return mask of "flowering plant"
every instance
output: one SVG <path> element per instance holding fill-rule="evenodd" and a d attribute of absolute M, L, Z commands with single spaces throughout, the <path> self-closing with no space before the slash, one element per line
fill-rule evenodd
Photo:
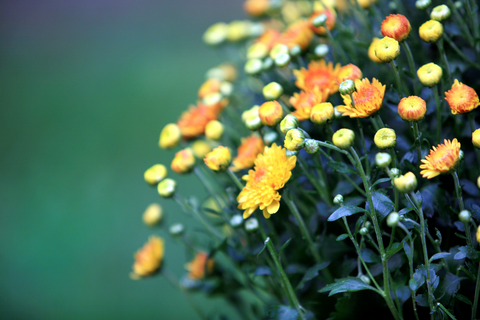
<path fill-rule="evenodd" d="M 135 255 L 133 278 L 151 277 L 159 272 L 186 292 L 201 291 L 208 295 L 220 295 L 235 307 L 241 317 L 249 319 L 350 319 L 367 310 L 370 316 L 399 319 L 476 318 L 480 291 L 480 227 L 480 131 L 478 123 L 480 54 L 480 33 L 478 3 L 468 0 L 434 6 L 430 0 L 411 2 L 356 0 L 291 1 L 247 0 L 244 8 L 253 20 L 214 24 L 204 34 L 204 42 L 229 55 L 231 60 L 207 71 L 207 81 L 200 86 L 197 104 L 183 113 L 176 124 L 166 124 L 160 135 L 159 147 L 166 149 L 182 147 L 173 158 L 170 169 L 181 174 L 193 173 L 199 178 L 209 196 L 203 203 L 182 194 L 182 187 L 169 177 L 165 165 L 158 164 L 145 171 L 145 181 L 157 187 L 160 196 L 177 202 L 184 211 L 197 219 L 203 231 L 188 230 L 178 223 L 169 227 L 170 235 L 182 240 L 192 252 L 192 261 L 186 264 L 187 273 L 180 281 L 172 278 L 162 263 L 165 251 L 162 238 L 154 237 Z M 153 226 L 161 217 L 161 207 L 155 206 L 146 211 L 144 221 Z M 194 307 L 201 318 L 205 318 L 204 310 Z"/>

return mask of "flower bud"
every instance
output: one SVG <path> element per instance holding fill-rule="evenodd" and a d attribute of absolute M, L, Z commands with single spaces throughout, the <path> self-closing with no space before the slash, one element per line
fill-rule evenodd
<path fill-rule="evenodd" d="M 162 208 L 159 204 L 155 203 L 149 205 L 143 214 L 142 218 L 144 223 L 148 226 L 152 227 L 159 224 L 162 218 Z"/>
<path fill-rule="evenodd" d="M 424 86 L 431 87 L 435 85 L 440 82 L 443 73 L 441 67 L 433 63 L 429 63 L 424 65 L 417 70 L 417 75 L 420 81 Z"/>
<path fill-rule="evenodd" d="M 480 225 L 477 229 L 476 236 L 477 242 L 480 243 Z"/>
<path fill-rule="evenodd" d="M 198 252 L 193 259 L 189 263 L 185 264 L 185 268 L 189 271 L 188 278 L 195 280 L 200 280 L 204 278 L 213 271 L 214 265 L 214 259 L 210 258 L 208 254 L 204 252 Z"/>
<path fill-rule="evenodd" d="M 411 31 L 411 27 L 410 23 L 406 17 L 400 14 L 391 14 L 385 18 L 381 25 L 381 32 L 383 36 L 387 36 L 396 40 L 400 42 L 404 41 L 409 35 Z"/>
<path fill-rule="evenodd" d="M 159 195 L 165 198 L 169 198 L 170 197 L 175 193 L 176 189 L 176 182 L 172 179 L 169 178 L 165 179 L 158 184 L 157 188 Z"/>
<path fill-rule="evenodd" d="M 152 185 L 156 185 L 157 184 L 165 178 L 167 174 L 167 170 L 165 166 L 161 164 L 156 164 L 145 171 L 144 176 L 145 181 L 150 184 Z"/>
<path fill-rule="evenodd" d="M 462 210 L 459 214 L 458 216 L 460 221 L 463 223 L 468 224 L 471 220 L 471 215 L 470 211 L 466 210 Z"/>
<path fill-rule="evenodd" d="M 202 159 L 204 158 L 206 154 L 212 150 L 212 148 L 211 144 L 203 140 L 196 140 L 191 146 L 193 153 L 197 158 Z"/>
<path fill-rule="evenodd" d="M 301 48 L 299 45 L 296 45 L 292 46 L 289 50 L 290 55 L 296 57 L 294 56 L 299 56 L 297 55 L 301 54 L 302 49 Z"/>
<path fill-rule="evenodd" d="M 388 37 L 384 37 L 384 38 L 379 40 L 376 45 L 375 48 L 375 56 L 383 62 L 390 62 L 397 58 L 398 57 L 400 53 L 400 49 L 399 42 L 396 40 L 392 38 Z"/>
<path fill-rule="evenodd" d="M 284 147 L 289 150 L 292 151 L 297 151 L 303 148 L 303 147 L 305 143 L 305 135 L 303 131 L 296 129 L 292 129 L 287 132 L 284 143 Z"/>
<path fill-rule="evenodd" d="M 180 129 L 176 124 L 170 123 L 172 124 L 167 124 L 162 130 L 160 135 L 159 144 L 160 148 L 166 149 L 167 148 L 172 148 L 176 146 L 182 137 Z"/>
<path fill-rule="evenodd" d="M 246 74 L 253 75 L 259 74 L 262 71 L 263 67 L 263 63 L 260 59 L 254 58 L 256 59 L 250 59 L 245 63 L 244 70 Z"/>
<path fill-rule="evenodd" d="M 208 122 L 205 128 L 205 136 L 209 139 L 213 140 L 217 140 L 220 139 L 223 134 L 224 128 L 222 123 L 217 120 L 213 120 Z"/>
<path fill-rule="evenodd" d="M 235 214 L 230 220 L 230 224 L 233 228 L 237 228 L 241 226 L 243 224 L 243 220 L 244 220 L 242 216 L 238 214 Z"/>
<path fill-rule="evenodd" d="M 274 64 L 274 60 L 272 58 L 268 57 L 264 59 L 262 63 L 262 70 L 266 71 L 271 69 L 272 68 Z"/>
<path fill-rule="evenodd" d="M 381 149 L 384 149 L 394 147 L 396 144 L 396 134 L 394 130 L 389 128 L 383 128 L 379 130 L 375 134 L 374 138 L 374 142 L 377 147 Z"/>
<path fill-rule="evenodd" d="M 417 0 L 415 4 L 417 8 L 418 9 L 423 10 L 427 8 L 431 5 L 431 0 L 418 0 L 418 2 Z"/>
<path fill-rule="evenodd" d="M 314 123 L 316 124 L 323 125 L 330 122 L 334 115 L 334 109 L 331 103 L 327 102 L 323 102 L 323 103 L 318 104 L 313 107 L 310 114 L 310 120 Z"/>
<path fill-rule="evenodd" d="M 389 227 L 393 228 L 397 226 L 399 222 L 399 214 L 397 212 L 393 212 L 388 215 L 387 220 L 386 222 Z"/>
<path fill-rule="evenodd" d="M 396 178 L 394 178 L 394 184 L 398 191 L 402 192 L 403 193 L 407 193 L 411 192 L 415 190 L 417 186 L 417 180 L 415 175 L 411 172 L 408 172 L 404 175 L 402 175 Z"/>
<path fill-rule="evenodd" d="M 270 100 L 269 101 L 278 99 L 283 93 L 283 87 L 279 84 L 275 82 L 268 83 L 270 84 L 265 85 L 262 91 L 264 96 L 266 100 Z"/>
<path fill-rule="evenodd" d="M 274 61 L 276 66 L 277 66 L 281 68 L 287 66 L 290 62 L 290 55 L 287 53 L 282 53 L 278 55 L 277 56 Z"/>
<path fill-rule="evenodd" d="M 459 158 L 458 156 L 459 159 L 458 160 L 459 162 L 463 160 L 464 158 L 464 154 L 463 150 L 459 150 Z"/>
<path fill-rule="evenodd" d="M 360 275 L 359 279 L 363 282 L 368 285 L 372 282 L 371 281 L 369 277 L 363 274 L 361 275 Z"/>
<path fill-rule="evenodd" d="M 344 200 L 343 195 L 339 194 L 338 194 L 334 197 L 333 202 L 333 203 L 338 205 L 343 204 Z"/>
<path fill-rule="evenodd" d="M 352 130 L 344 128 L 343 129 L 337 130 L 334 134 L 332 138 L 333 142 L 333 144 L 339 148 L 344 150 L 350 148 L 353 144 L 355 138 L 355 134 Z"/>
<path fill-rule="evenodd" d="M 255 106 L 250 109 L 243 112 L 242 115 L 242 120 L 248 129 L 253 131 L 258 129 L 262 127 L 263 125 L 261 120 L 259 116 L 259 106 Z"/>
<path fill-rule="evenodd" d="M 299 125 L 299 123 L 298 118 L 291 114 L 289 114 L 284 117 L 284 118 L 280 123 L 280 130 L 284 133 L 286 134 L 289 130 L 294 129 L 296 129 Z"/>
<path fill-rule="evenodd" d="M 211 45 L 217 45 L 225 41 L 227 37 L 228 30 L 228 26 L 226 23 L 220 22 L 211 26 L 207 29 L 203 35 L 203 40 L 206 44 Z"/>
<path fill-rule="evenodd" d="M 375 157 L 375 161 L 376 165 L 382 169 L 387 168 L 390 164 L 392 160 L 390 154 L 386 153 L 378 152 Z"/>
<path fill-rule="evenodd" d="M 420 26 L 419 31 L 420 38 L 425 42 L 434 43 L 443 35 L 443 27 L 441 23 L 435 20 L 429 20 Z"/>
<path fill-rule="evenodd" d="M 464 6 L 463 5 L 462 1 L 456 1 L 455 0 L 454 5 L 456 9 L 460 9 Z"/>
<path fill-rule="evenodd" d="M 185 229 L 182 223 L 177 223 L 172 225 L 169 228 L 169 233 L 173 236 L 177 236 L 182 235 Z"/>
<path fill-rule="evenodd" d="M 360 235 L 364 236 L 368 234 L 368 228 L 364 227 L 362 227 L 359 231 Z"/>
<path fill-rule="evenodd" d="M 418 121 L 424 118 L 426 111 L 426 101 L 421 98 L 417 96 L 408 96 L 410 97 L 405 97 L 401 99 L 400 103 L 398 105 L 398 112 L 401 118 L 406 121 Z"/>
<path fill-rule="evenodd" d="M 283 112 L 282 106 L 276 101 L 267 101 L 261 105 L 258 111 L 261 122 L 265 125 L 270 126 L 274 126 L 278 124 L 283 118 L 284 113 Z"/>
<path fill-rule="evenodd" d="M 357 0 L 355 1 L 359 4 L 358 5 L 365 9 L 369 8 L 373 1 L 374 2 L 376 1 L 374 0 Z"/>
<path fill-rule="evenodd" d="M 305 139 L 304 150 L 309 154 L 315 154 L 319 149 L 319 144 L 313 139 Z"/>
<path fill-rule="evenodd" d="M 439 21 L 443 21 L 449 18 L 451 14 L 449 7 L 443 4 L 444 5 L 439 5 L 433 8 L 431 14 L 430 13 L 430 18 L 433 20 Z"/>
<path fill-rule="evenodd" d="M 245 221 L 245 227 L 246 231 L 251 232 L 252 232 L 258 229 L 259 225 L 259 223 L 257 219 L 255 218 L 249 218 L 249 219 Z"/>
<path fill-rule="evenodd" d="M 372 225 L 370 221 L 366 221 L 364 225 L 368 230 Z"/>
<path fill-rule="evenodd" d="M 297 156 L 299 152 L 300 151 L 294 151 L 286 150 L 286 156 L 288 157 Z"/>
<path fill-rule="evenodd" d="M 474 146 L 475 147 L 479 149 L 480 149 L 480 129 L 476 129 L 472 134 L 472 142 Z"/>
<path fill-rule="evenodd" d="M 318 58 L 323 58 L 328 55 L 329 51 L 329 49 L 328 45 L 324 44 L 320 44 L 316 46 L 315 45 L 314 52 L 314 56 Z"/>
<path fill-rule="evenodd" d="M 243 21 L 233 20 L 235 21 L 231 21 L 228 25 L 227 34 L 227 40 L 233 42 L 237 42 L 242 40 L 248 37 L 251 29 L 252 25 L 250 21 Z"/>
<path fill-rule="evenodd" d="M 265 144 L 267 145 L 271 145 L 274 141 L 275 142 L 278 136 L 278 134 L 274 131 L 270 131 L 263 135 L 263 139 Z"/>
<path fill-rule="evenodd" d="M 141 249 L 136 252 L 134 256 L 135 260 L 133 267 L 133 272 L 131 275 L 132 279 L 138 279 L 144 277 L 149 276 L 153 274 L 160 268 L 164 255 L 164 241 L 162 238 L 155 236 L 150 236 L 149 240 Z"/>
<path fill-rule="evenodd" d="M 226 81 L 222 81 L 221 83 L 220 90 L 220 94 L 225 97 L 226 97 L 230 96 L 233 91 L 233 84 L 230 82 Z"/>
<path fill-rule="evenodd" d="M 174 158 L 172 161 L 171 165 L 171 169 L 175 172 L 181 174 L 190 172 L 193 168 L 195 164 L 195 158 L 193 154 L 193 152 L 190 148 L 186 148 L 176 153 Z"/>
<path fill-rule="evenodd" d="M 376 63 L 382 63 L 383 61 L 378 58 L 375 53 L 375 48 L 379 40 L 381 39 L 374 37 L 368 49 L 368 55 L 370 59 L 371 60 Z"/>
<path fill-rule="evenodd" d="M 348 95 L 354 92 L 356 88 L 355 85 L 354 81 L 350 79 L 348 79 L 344 81 L 339 85 L 339 92 L 343 95 Z"/>
<path fill-rule="evenodd" d="M 397 168 L 391 168 L 390 171 L 390 173 L 394 178 L 402 176 L 401 175 L 401 171 Z"/>
<path fill-rule="evenodd" d="M 219 146 L 207 154 L 204 159 L 205 164 L 212 170 L 217 171 L 223 171 L 227 169 L 231 162 L 231 155 L 230 151 L 228 147 L 220 146 Z"/>
<path fill-rule="evenodd" d="M 328 18 L 326 14 L 320 14 L 312 19 L 312 23 L 315 28 L 317 28 L 325 25 L 327 21 Z"/>
<path fill-rule="evenodd" d="M 256 42 L 249 47 L 247 51 L 247 59 L 261 59 L 265 58 L 268 54 L 269 53 L 268 46 L 265 44 L 261 42 Z"/>
<path fill-rule="evenodd" d="M 289 47 L 283 44 L 277 44 L 270 50 L 270 54 L 269 55 L 272 60 L 275 60 L 279 54 L 285 53 L 288 54 L 289 52 Z"/>

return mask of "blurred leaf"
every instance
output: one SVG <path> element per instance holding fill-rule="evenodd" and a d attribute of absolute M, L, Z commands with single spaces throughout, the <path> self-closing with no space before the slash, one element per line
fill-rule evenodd
<path fill-rule="evenodd" d="M 376 213 L 379 218 L 380 222 L 390 213 L 394 210 L 394 205 L 392 201 L 386 196 L 380 193 L 375 191 L 376 192 L 372 192 L 372 195 L 373 205 L 375 209 Z M 366 206 L 366 210 L 370 210 L 368 201 L 367 200 Z"/>
<path fill-rule="evenodd" d="M 461 179 L 460 182 L 461 188 L 462 186 L 462 191 L 463 191 L 472 196 L 476 197 L 480 196 L 480 191 L 476 184 L 469 180 L 465 179 Z"/>
<path fill-rule="evenodd" d="M 444 303 L 448 304 L 453 295 L 460 289 L 460 283 L 462 279 L 453 274 L 448 272 L 449 273 L 446 273 L 441 282 L 441 284 L 436 292 L 437 299 L 439 300 L 443 300 Z"/>
<path fill-rule="evenodd" d="M 353 169 L 344 163 L 342 162 L 332 161 L 328 161 L 328 165 L 338 172 L 340 173 L 347 174 L 357 174 L 357 171 Z"/>
<path fill-rule="evenodd" d="M 478 222 L 480 223 L 480 206 L 476 205 L 477 204 L 472 204 L 471 207 L 471 211 L 470 209 L 473 218 Z"/>
<path fill-rule="evenodd" d="M 383 178 L 379 179 L 370 186 L 371 190 L 373 190 L 373 187 L 378 184 L 385 182 L 390 181 L 390 178 Z"/>
<path fill-rule="evenodd" d="M 480 255 L 478 251 L 469 246 L 463 246 L 459 248 L 459 252 L 455 255 L 454 259 L 458 260 L 467 257 L 472 260 L 474 260 L 474 261 L 478 259 Z"/>
<path fill-rule="evenodd" d="M 399 215 L 403 215 L 410 212 L 414 210 L 412 207 L 408 207 L 406 208 L 405 208 L 399 211 L 398 213 Z"/>
<path fill-rule="evenodd" d="M 269 309 L 268 314 L 268 319 L 275 320 L 297 320 L 299 317 L 298 311 L 295 309 L 285 305 L 281 305 L 279 306 L 275 306 Z"/>
<path fill-rule="evenodd" d="M 298 285 L 297 284 L 296 290 L 300 290 L 304 287 L 305 283 L 313 279 L 319 275 L 319 271 L 320 271 L 326 268 L 331 263 L 329 262 L 322 262 L 324 263 L 314 265 L 314 266 L 307 270 L 307 271 L 302 279 Z"/>
<path fill-rule="evenodd" d="M 349 181 L 345 180 L 340 180 L 337 184 L 335 188 L 332 192 L 332 194 L 341 194 L 344 196 L 350 194 L 354 189 L 354 187 Z"/>
<path fill-rule="evenodd" d="M 415 296 L 415 300 L 418 305 L 422 307 L 428 307 L 428 299 L 426 295 L 427 294 L 420 294 L 422 295 L 417 295 Z"/>
<path fill-rule="evenodd" d="M 292 263 L 285 268 L 285 272 L 288 274 L 302 274 L 306 272 L 307 268 L 304 266 L 299 264 L 293 263 Z"/>
<path fill-rule="evenodd" d="M 362 212 L 369 212 L 364 209 L 359 207 L 353 206 L 343 206 L 338 209 L 329 216 L 328 221 L 334 221 L 343 217 L 350 216 L 357 213 Z"/>
<path fill-rule="evenodd" d="M 455 298 L 456 298 L 460 301 L 465 303 L 471 306 L 473 305 L 471 301 L 468 298 L 461 294 L 457 293 L 455 294 Z"/>
<path fill-rule="evenodd" d="M 412 279 L 410 279 L 409 284 L 411 290 L 414 291 L 418 290 L 425 282 L 425 277 L 423 273 L 420 269 L 416 269 Z"/>
<path fill-rule="evenodd" d="M 268 276 L 272 274 L 271 269 L 269 267 L 265 266 L 261 266 L 257 268 L 254 273 L 254 276 L 261 276 L 268 275 Z"/>
<path fill-rule="evenodd" d="M 362 248 L 360 251 L 362 257 L 365 262 L 370 263 L 377 263 L 381 262 L 381 258 L 370 249 L 366 248 Z"/>
<path fill-rule="evenodd" d="M 343 234 L 339 235 L 336 239 L 336 241 L 342 241 L 350 236 L 347 235 L 349 234 Z"/>
<path fill-rule="evenodd" d="M 411 292 L 408 286 L 401 286 L 396 289 L 396 293 L 402 304 L 406 302 L 411 296 Z"/>
<path fill-rule="evenodd" d="M 429 261 L 431 262 L 435 260 L 441 259 L 445 257 L 450 255 L 450 253 L 445 252 L 441 252 L 436 254 L 435 254 L 431 257 Z"/>
<path fill-rule="evenodd" d="M 403 247 L 406 254 L 407 258 L 408 259 L 410 263 L 412 263 L 411 256 L 411 250 L 410 246 L 407 241 L 404 241 L 403 243 Z"/>
<path fill-rule="evenodd" d="M 391 247 L 386 253 L 386 259 L 388 259 L 398 252 L 403 248 L 403 241 L 404 243 L 406 238 L 401 242 L 397 242 L 393 243 Z"/>
<path fill-rule="evenodd" d="M 282 246 L 279 251 L 279 253 L 283 251 L 289 244 L 291 242 L 292 238 L 289 238 Z"/>
<path fill-rule="evenodd" d="M 346 292 L 354 292 L 364 290 L 372 290 L 378 292 L 375 288 L 365 283 L 361 280 L 357 278 L 349 277 L 349 278 L 340 279 L 340 280 L 336 279 L 337 282 L 330 284 L 318 291 L 321 292 L 329 292 L 330 290 L 329 296 L 339 293 Z"/>

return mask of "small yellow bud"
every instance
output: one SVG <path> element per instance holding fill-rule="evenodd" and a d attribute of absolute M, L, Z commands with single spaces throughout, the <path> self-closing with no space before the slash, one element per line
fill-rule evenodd
<path fill-rule="evenodd" d="M 431 5 L 431 0 L 418 0 L 418 2 L 417 0 L 415 4 L 417 8 L 418 9 L 423 10 L 427 8 Z"/>
<path fill-rule="evenodd" d="M 344 95 L 348 95 L 354 92 L 356 89 L 354 81 L 350 79 L 348 79 L 344 81 L 339 85 L 339 90 L 340 94 Z"/>
<path fill-rule="evenodd" d="M 330 122 L 331 120 L 334 116 L 334 109 L 331 103 L 327 102 L 326 102 L 315 105 L 312 109 L 310 115 L 310 120 L 314 123 L 321 125 L 323 125 Z"/>
<path fill-rule="evenodd" d="M 172 148 L 176 146 L 180 140 L 182 136 L 180 129 L 177 124 L 170 123 L 172 124 L 167 124 L 162 130 L 160 136 L 159 142 L 159 146 L 164 149 L 168 148 Z"/>
<path fill-rule="evenodd" d="M 276 82 L 272 82 L 266 85 L 265 85 L 262 91 L 264 96 L 266 100 L 275 100 L 279 98 L 283 93 L 283 87 L 279 84 Z"/>
<path fill-rule="evenodd" d="M 380 152 L 376 154 L 375 158 L 375 162 L 377 166 L 383 169 L 389 166 L 392 160 L 392 159 L 390 155 L 391 154 L 385 153 Z"/>
<path fill-rule="evenodd" d="M 368 55 L 370 59 L 371 60 L 376 63 L 382 63 L 382 59 L 381 61 L 376 55 L 375 52 L 375 48 L 377 44 L 380 39 L 375 37 L 373 38 L 368 50 Z"/>
<path fill-rule="evenodd" d="M 475 147 L 479 149 L 480 149 L 480 129 L 476 129 L 472 134 L 472 142 Z"/>
<path fill-rule="evenodd" d="M 378 130 L 374 137 L 374 141 L 376 146 L 381 149 L 384 149 L 388 148 L 393 147 L 396 145 L 396 134 L 394 130 L 389 128 L 383 128 L 379 130 Z"/>
<path fill-rule="evenodd" d="M 228 27 L 227 23 L 220 22 L 211 26 L 207 29 L 203 35 L 203 39 L 206 44 L 211 45 L 217 45 L 225 41 L 227 37 Z"/>
<path fill-rule="evenodd" d="M 289 53 L 289 47 L 283 44 L 276 44 L 271 50 L 269 55 L 272 60 L 275 60 L 279 54 L 284 53 Z"/>
<path fill-rule="evenodd" d="M 270 101 L 263 103 L 260 107 L 258 111 L 259 117 L 261 121 L 264 125 L 270 126 L 274 126 L 278 124 L 283 118 L 284 113 L 283 112 L 282 106 L 276 101 Z"/>
<path fill-rule="evenodd" d="M 169 178 L 165 179 L 159 183 L 157 188 L 159 195 L 165 198 L 169 198 L 170 197 L 175 193 L 176 187 L 176 182 L 172 179 Z"/>
<path fill-rule="evenodd" d="M 267 45 L 261 42 L 258 42 L 253 44 L 248 48 L 247 53 L 247 59 L 262 59 L 266 57 L 268 55 L 269 51 Z"/>
<path fill-rule="evenodd" d="M 360 6 L 365 9 L 369 8 L 372 2 L 375 2 L 372 0 L 356 0 L 359 6 Z"/>
<path fill-rule="evenodd" d="M 303 148 L 305 139 L 305 135 L 303 131 L 296 129 L 292 129 L 287 132 L 284 142 L 284 144 L 285 148 L 291 151 L 297 151 Z"/>
<path fill-rule="evenodd" d="M 222 123 L 217 120 L 213 120 L 208 122 L 205 128 L 205 136 L 209 139 L 213 140 L 217 140 L 220 139 L 223 134 L 224 128 Z"/>
<path fill-rule="evenodd" d="M 162 208 L 159 204 L 155 203 L 154 203 L 150 205 L 149 205 L 143 214 L 142 218 L 144 223 L 148 226 L 154 226 L 160 223 L 160 222 L 162 218 Z"/>
<path fill-rule="evenodd" d="M 165 178 L 167 174 L 167 170 L 165 166 L 161 164 L 156 164 L 145 171 L 144 176 L 145 181 L 150 184 L 152 185 L 156 185 L 157 184 Z"/>
<path fill-rule="evenodd" d="M 407 193 L 411 192 L 415 190 L 417 186 L 417 180 L 415 175 L 411 172 L 408 172 L 404 175 L 400 176 L 396 178 L 394 178 L 394 184 L 398 191 L 405 193 Z"/>
<path fill-rule="evenodd" d="M 202 159 L 204 158 L 206 154 L 212 150 L 212 146 L 209 142 L 202 140 L 196 140 L 191 146 L 192 151 L 193 149 L 193 153 L 197 158 Z"/>
<path fill-rule="evenodd" d="M 388 37 L 384 37 L 384 38 L 380 40 L 376 43 L 375 50 L 375 54 L 377 58 L 384 62 L 390 62 L 398 57 L 400 53 L 400 46 L 398 41 L 392 38 Z"/>
<path fill-rule="evenodd" d="M 190 148 L 186 148 L 186 149 L 181 150 L 175 154 L 175 156 L 171 164 L 171 169 L 175 172 L 181 174 L 190 172 L 193 168 L 195 164 L 195 159 L 193 153 L 193 152 Z"/>
<path fill-rule="evenodd" d="M 250 130 L 254 131 L 262 127 L 263 125 L 261 120 L 259 116 L 259 111 L 260 107 L 258 106 L 253 106 L 252 108 L 247 110 L 242 113 L 242 120 L 247 128 Z"/>
<path fill-rule="evenodd" d="M 245 64 L 244 69 L 245 73 L 249 74 L 250 75 L 255 75 L 261 72 L 263 67 L 263 63 L 262 60 L 256 58 L 254 59 L 249 59 Z"/>
<path fill-rule="evenodd" d="M 480 225 L 477 229 L 476 236 L 477 242 L 480 243 Z"/>
<path fill-rule="evenodd" d="M 426 42 L 433 43 L 437 41 L 443 34 L 443 27 L 441 23 L 437 21 L 433 20 L 429 20 L 420 26 L 419 30 L 419 34 L 421 39 Z"/>
<path fill-rule="evenodd" d="M 340 129 L 335 132 L 332 138 L 333 142 L 333 144 L 339 148 L 344 150 L 350 148 L 353 144 L 355 138 L 355 134 L 352 130 L 344 128 Z"/>
<path fill-rule="evenodd" d="M 434 7 L 431 12 L 430 17 L 432 20 L 441 21 L 443 21 L 449 18 L 451 14 L 451 12 L 448 6 L 444 5 L 439 5 L 435 7 Z"/>
<path fill-rule="evenodd" d="M 417 70 L 417 75 L 420 81 L 424 86 L 431 87 L 437 84 L 441 80 L 443 72 L 441 67 L 433 63 L 429 63 L 424 65 Z"/>
<path fill-rule="evenodd" d="M 299 122 L 297 118 L 293 115 L 289 114 L 284 117 L 284 118 L 280 123 L 280 129 L 282 132 L 286 134 L 289 130 L 294 129 L 295 129 L 299 126 Z"/>
<path fill-rule="evenodd" d="M 480 190 L 480 175 L 477 179 L 477 186 Z"/>
<path fill-rule="evenodd" d="M 235 42 L 240 41 L 246 38 L 250 35 L 250 31 L 252 26 L 250 21 L 249 21 L 233 20 L 235 21 L 231 21 L 228 25 L 227 33 L 226 37 L 228 41 Z"/>
<path fill-rule="evenodd" d="M 228 147 L 220 146 L 219 146 L 207 154 L 204 159 L 205 164 L 212 170 L 217 171 L 223 171 L 227 169 L 231 162 L 231 155 L 230 151 Z"/>

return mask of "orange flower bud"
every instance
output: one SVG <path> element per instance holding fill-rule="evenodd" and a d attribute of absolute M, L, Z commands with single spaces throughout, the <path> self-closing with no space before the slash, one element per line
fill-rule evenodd
<path fill-rule="evenodd" d="M 186 148 L 176 153 L 174 159 L 172 160 L 171 167 L 172 170 L 177 173 L 186 173 L 190 172 L 193 168 L 195 164 L 195 159 L 193 153 L 193 152 L 190 148 Z"/>
<path fill-rule="evenodd" d="M 151 236 L 148 241 L 134 256 L 135 261 L 133 267 L 133 272 L 131 275 L 132 279 L 139 279 L 139 278 L 151 275 L 157 271 L 161 265 L 164 254 L 164 242 L 162 238 L 154 236 Z"/>
<path fill-rule="evenodd" d="M 332 30 L 335 26 L 336 16 L 335 11 L 325 8 L 325 9 L 320 11 L 316 11 L 310 16 L 309 21 L 309 26 L 312 31 L 317 34 L 322 35 L 326 34 L 325 26 L 326 28 L 327 26 L 328 30 Z M 313 24 L 313 20 L 318 16 L 322 14 L 325 14 L 327 18 L 325 23 L 324 26 L 315 27 Z"/>
<path fill-rule="evenodd" d="M 455 79 L 451 89 L 445 93 L 445 98 L 447 101 L 453 115 L 460 114 L 469 112 L 475 109 L 480 105 L 479 98 L 477 94 L 474 89 L 462 83 Z"/>
<path fill-rule="evenodd" d="M 269 0 L 248 0 L 244 2 L 244 9 L 246 13 L 252 16 L 257 17 L 263 16 L 266 13 L 270 6 L 270 4 Z"/>
<path fill-rule="evenodd" d="M 338 76 L 337 80 L 338 84 L 342 83 L 344 81 L 349 79 L 354 81 L 362 78 L 362 71 L 356 66 L 352 64 L 348 64 L 340 68 L 339 73 L 338 71 Z"/>
<path fill-rule="evenodd" d="M 189 272 L 189 277 L 192 279 L 199 280 L 204 278 L 208 274 L 212 272 L 214 265 L 214 260 L 208 257 L 207 253 L 199 252 L 191 262 L 186 264 L 185 267 Z"/>
<path fill-rule="evenodd" d="M 259 112 L 259 116 L 263 124 L 269 126 L 274 126 L 280 122 L 283 118 L 284 115 L 282 107 L 277 101 L 270 101 L 263 103 L 260 107 Z"/>
<path fill-rule="evenodd" d="M 407 97 L 401 99 L 400 103 L 398 105 L 398 112 L 401 118 L 406 121 L 417 121 L 422 120 L 426 112 L 426 102 L 421 98 L 417 96 L 411 96 L 407 98 Z"/>
<path fill-rule="evenodd" d="M 231 162 L 231 155 L 230 151 L 228 147 L 220 146 L 219 146 L 207 154 L 204 159 L 205 164 L 212 170 L 217 171 L 223 171 L 227 169 Z"/>
<path fill-rule="evenodd" d="M 411 26 L 407 18 L 400 14 L 391 14 L 385 18 L 381 25 L 381 32 L 383 36 L 392 38 L 400 42 L 404 41 L 409 35 L 411 31 Z"/>

